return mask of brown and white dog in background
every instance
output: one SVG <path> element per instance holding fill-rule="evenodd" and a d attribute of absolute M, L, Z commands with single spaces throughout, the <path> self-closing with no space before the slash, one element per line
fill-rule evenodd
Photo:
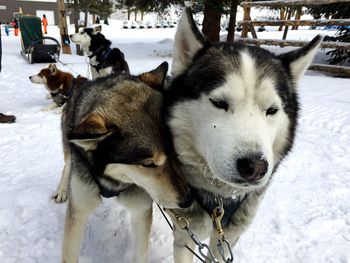
<path fill-rule="evenodd" d="M 42 69 L 38 74 L 30 76 L 29 78 L 32 83 L 39 84 L 44 84 L 44 85 L 50 96 L 49 97 L 53 99 L 54 102 L 42 108 L 43 111 L 48 111 L 63 106 L 71 95 L 74 89 L 80 87 L 83 83 L 87 81 L 87 78 L 79 76 L 75 77 L 70 73 L 61 71 L 57 68 L 55 64 L 51 64 L 46 68 Z"/>

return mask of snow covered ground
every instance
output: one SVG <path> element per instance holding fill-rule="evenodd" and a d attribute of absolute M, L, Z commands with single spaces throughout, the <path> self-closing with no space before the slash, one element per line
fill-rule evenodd
<path fill-rule="evenodd" d="M 235 262 L 246 263 L 294 263 L 298 262 L 317 263 L 325 262 L 340 263 L 350 262 L 350 126 L 350 80 L 331 77 L 310 71 L 301 79 L 300 94 L 302 109 L 296 143 L 293 151 L 277 172 L 253 224 L 240 240 L 234 250 Z M 60 115 L 54 112 L 45 112 L 40 109 L 50 103 L 45 97 L 45 88 L 30 83 L 28 77 L 48 65 L 44 64 L 29 65 L 19 54 L 20 46 L 19 38 L 3 36 L 3 70 L 0 76 L 0 112 L 18 116 L 16 124 L 0 124 L 0 263 L 10 263 L 59 262 L 65 210 L 66 205 L 56 205 L 49 198 L 58 183 L 63 165 L 60 125 Z M 90 218 L 82 247 L 80 263 L 102 262 L 130 262 L 132 250 L 128 212 L 110 199 L 106 200 Z M 133 73 L 138 73 L 151 69 L 164 60 L 171 62 L 172 39 L 176 29 L 123 30 L 116 26 L 104 26 L 103 32 L 123 51 Z M 150 263 L 172 263 L 172 237 L 167 225 L 156 209 L 151 241 Z M 57 67 L 75 74 L 86 74 L 86 65 L 83 57 L 63 55 L 61 60 L 72 64 Z M 295 38 L 310 39 L 318 32 L 306 30 L 294 32 Z M 48 32 L 57 37 L 57 29 L 51 27 Z M 270 32 L 264 32 L 259 36 L 267 37 Z"/>

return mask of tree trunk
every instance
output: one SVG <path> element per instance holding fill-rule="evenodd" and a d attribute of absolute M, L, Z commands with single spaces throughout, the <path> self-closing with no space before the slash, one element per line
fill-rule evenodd
<path fill-rule="evenodd" d="M 87 9 L 84 13 L 84 27 L 87 27 L 88 19 L 88 13 Z"/>
<path fill-rule="evenodd" d="M 78 6 L 78 2 L 79 1 L 75 0 L 74 5 L 73 12 L 72 12 L 75 28 L 75 32 L 78 33 L 79 31 L 79 19 L 80 11 Z M 80 45 L 76 45 L 76 49 L 77 55 L 83 56 L 84 55 L 83 51 L 80 47 Z"/>
<path fill-rule="evenodd" d="M 228 29 L 227 42 L 234 42 L 234 37 L 236 24 L 236 20 L 237 6 L 239 5 L 240 1 L 241 0 L 231 0 L 231 4 L 230 17 Z"/>
<path fill-rule="evenodd" d="M 218 42 L 220 38 L 220 24 L 222 8 L 222 1 L 220 0 L 206 0 L 205 2 L 204 15 L 203 26 L 202 31 L 209 41 L 214 42 Z"/>
<path fill-rule="evenodd" d="M 95 24 L 96 22 L 96 15 L 94 14 L 92 14 L 92 23 Z"/>
<path fill-rule="evenodd" d="M 128 8 L 127 14 L 128 20 L 130 20 L 131 12 L 132 11 Z"/>
<path fill-rule="evenodd" d="M 138 11 L 136 9 L 135 11 L 135 21 L 137 21 L 137 15 Z"/>
<path fill-rule="evenodd" d="M 141 21 L 143 21 L 144 15 L 144 11 L 141 11 Z"/>

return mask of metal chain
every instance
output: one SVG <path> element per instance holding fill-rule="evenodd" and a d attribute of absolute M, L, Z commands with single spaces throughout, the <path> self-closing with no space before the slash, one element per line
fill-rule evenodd
<path fill-rule="evenodd" d="M 206 244 L 201 242 L 200 240 L 189 227 L 189 222 L 187 218 L 178 214 L 173 210 L 164 208 L 164 211 L 168 212 L 175 220 L 179 228 L 187 232 L 191 239 L 198 247 L 199 255 L 189 247 L 186 245 L 185 247 L 198 258 L 201 262 L 206 263 L 218 263 L 219 261 L 215 257 L 209 246 Z M 224 231 L 221 224 L 221 221 L 224 215 L 223 201 L 220 197 L 219 201 L 219 205 L 214 209 L 212 216 L 211 214 L 212 219 L 215 224 L 217 232 L 219 236 L 217 243 L 217 247 L 218 251 L 222 258 L 225 263 L 233 263 L 234 259 L 233 253 L 229 242 L 224 235 Z M 174 230 L 171 224 L 163 211 L 163 209 L 157 204 L 158 207 L 173 232 Z M 225 244 L 229 253 L 229 257 L 225 258 Z"/>
<path fill-rule="evenodd" d="M 164 211 L 168 212 L 175 220 L 180 229 L 186 231 L 189 236 L 196 246 L 198 246 L 198 250 L 200 255 L 196 254 L 192 249 L 187 246 L 184 246 L 192 252 L 201 262 L 206 263 L 218 263 L 219 261 L 215 258 L 213 253 L 207 244 L 201 242 L 200 240 L 189 227 L 189 223 L 186 217 L 181 216 L 177 214 L 174 210 L 164 208 Z M 160 210 L 161 210 L 164 217 L 166 218 L 166 217 L 159 205 L 158 206 Z M 173 230 L 173 227 L 170 228 Z"/>
<path fill-rule="evenodd" d="M 86 77 L 89 81 L 90 79 L 90 65 L 88 57 L 85 58 L 85 62 L 73 63 L 66 63 L 59 59 L 59 57 L 55 54 L 49 54 L 53 60 L 54 59 L 57 62 L 55 63 L 59 63 L 64 66 L 68 66 L 70 70 L 77 74 L 77 75 L 81 75 L 81 74 L 73 69 L 73 66 L 69 66 L 69 65 L 82 64 L 87 64 L 87 68 Z"/>
<path fill-rule="evenodd" d="M 225 239 L 224 232 L 223 227 L 222 229 L 221 221 L 224 215 L 225 210 L 224 212 L 223 202 L 222 198 L 219 198 L 219 204 L 214 210 L 212 215 L 212 219 L 215 224 L 217 232 L 219 236 L 219 238 L 217 242 L 217 247 L 220 254 L 222 258 L 225 263 L 232 263 L 234 259 L 232 250 L 230 245 L 227 239 Z M 225 251 L 224 244 L 226 244 L 228 250 L 230 255 L 227 259 L 225 256 Z"/>

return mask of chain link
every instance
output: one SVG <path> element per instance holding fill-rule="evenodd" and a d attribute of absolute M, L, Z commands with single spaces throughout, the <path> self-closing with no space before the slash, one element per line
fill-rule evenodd
<path fill-rule="evenodd" d="M 223 201 L 220 197 L 219 202 L 219 204 L 214 210 L 212 215 L 212 219 L 215 224 L 217 232 L 219 236 L 219 238 L 217 242 L 217 247 L 220 254 L 225 263 L 232 263 L 234 259 L 231 247 L 227 239 L 225 239 L 224 235 L 224 231 L 221 224 L 221 221 L 224 215 L 224 212 Z M 230 255 L 227 259 L 225 256 L 225 249 L 224 244 L 226 244 Z"/>
<path fill-rule="evenodd" d="M 220 262 L 214 257 L 213 253 L 207 244 L 201 242 L 197 236 L 193 233 L 193 231 L 188 228 L 183 229 L 186 231 L 194 243 L 198 246 L 198 250 L 201 256 L 204 258 L 205 262 L 212 263 L 216 263 Z M 207 253 L 204 252 L 206 251 Z"/>
<path fill-rule="evenodd" d="M 173 210 L 164 208 L 164 211 L 168 212 L 175 220 L 178 227 L 183 230 L 186 231 L 189 236 L 196 246 L 198 246 L 198 249 L 200 256 L 187 246 L 186 247 L 199 259 L 203 262 L 206 263 L 218 263 L 219 261 L 215 258 L 213 253 L 207 244 L 201 242 L 200 240 L 189 227 L 189 221 L 184 217 L 179 215 Z"/>
<path fill-rule="evenodd" d="M 218 263 L 219 261 L 215 257 L 209 246 L 206 244 L 201 242 L 200 240 L 189 227 L 190 226 L 189 222 L 186 217 L 178 215 L 174 210 L 164 208 L 164 211 L 168 212 L 175 220 L 179 228 L 187 232 L 187 233 L 191 239 L 198 248 L 199 253 L 201 257 L 196 254 L 193 250 L 186 246 L 193 254 L 203 262 L 208 263 Z M 232 250 L 229 242 L 224 236 L 224 232 L 221 225 L 221 220 L 224 214 L 223 202 L 221 198 L 219 201 L 219 206 L 215 208 L 212 215 L 212 219 L 215 224 L 217 232 L 219 236 L 217 243 L 217 248 L 221 257 L 225 263 L 232 263 L 234 259 Z M 229 253 L 229 257 L 225 258 L 225 244 Z M 162 210 L 163 216 L 165 216 Z"/>
<path fill-rule="evenodd" d="M 221 256 L 225 263 L 232 263 L 234 260 L 234 258 L 232 250 L 230 245 L 228 241 L 224 237 L 221 241 L 219 238 L 217 245 L 218 250 Z M 230 255 L 229 256 L 228 258 L 225 257 L 224 244 L 226 244 Z"/>

